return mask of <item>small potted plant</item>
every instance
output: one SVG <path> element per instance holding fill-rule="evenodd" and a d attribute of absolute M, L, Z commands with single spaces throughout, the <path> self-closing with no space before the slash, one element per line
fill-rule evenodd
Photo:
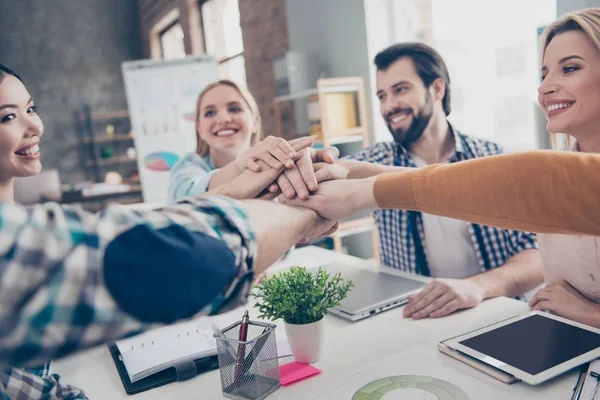
<path fill-rule="evenodd" d="M 317 362 L 320 357 L 324 330 L 324 317 L 328 309 L 339 305 L 354 285 L 352 281 L 344 281 L 339 273 L 332 276 L 321 268 L 315 272 L 308 272 L 305 267 L 294 266 L 288 271 L 279 273 L 257 285 L 252 294 L 257 300 L 256 305 L 260 313 L 259 318 L 266 318 L 270 320 L 283 319 L 288 340 L 296 362 L 307 363 Z"/>

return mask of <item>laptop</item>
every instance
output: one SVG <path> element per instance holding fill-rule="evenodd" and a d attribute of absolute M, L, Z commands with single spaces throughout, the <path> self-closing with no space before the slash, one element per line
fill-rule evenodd
<path fill-rule="evenodd" d="M 351 321 L 357 321 L 387 310 L 406 304 L 409 298 L 420 291 L 428 282 L 417 276 L 411 277 L 403 276 L 382 271 L 372 270 L 343 265 L 335 263 L 322 267 L 328 272 L 333 274 L 341 272 L 343 280 L 353 280 L 354 286 L 339 306 L 329 309 L 328 312 Z"/>

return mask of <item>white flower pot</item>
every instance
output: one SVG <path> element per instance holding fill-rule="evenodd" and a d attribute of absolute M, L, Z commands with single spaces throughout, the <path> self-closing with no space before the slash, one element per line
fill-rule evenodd
<path fill-rule="evenodd" d="M 306 324 L 291 324 L 284 321 L 284 325 L 288 341 L 293 355 L 296 361 L 300 363 L 313 363 L 319 360 L 321 354 L 324 331 L 324 324 L 325 316 L 317 322 Z"/>

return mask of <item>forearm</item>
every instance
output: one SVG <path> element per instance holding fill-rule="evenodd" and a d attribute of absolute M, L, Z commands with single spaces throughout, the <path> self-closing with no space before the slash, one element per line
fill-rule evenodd
<path fill-rule="evenodd" d="M 208 187 L 209 190 L 214 189 L 218 187 L 231 181 L 246 171 L 248 169 L 240 169 L 236 161 L 234 161 L 221 168 L 213 175 Z"/>
<path fill-rule="evenodd" d="M 482 288 L 484 299 L 502 296 L 513 297 L 520 296 L 539 285 L 543 283 L 543 270 L 541 258 L 537 249 L 528 249 L 522 251 L 511 258 L 503 265 L 492 270 L 467 278 Z"/>
<path fill-rule="evenodd" d="M 280 174 L 282 170 L 276 170 L 267 166 L 259 172 L 255 172 L 248 169 L 245 170 L 239 175 L 233 179 L 222 184 L 206 192 L 203 196 L 221 195 L 240 200 L 248 199 L 252 199 L 259 195 L 264 190 L 275 181 Z"/>
<path fill-rule="evenodd" d="M 374 185 L 374 194 L 379 208 L 413 210 L 509 229 L 542 233 L 562 233 L 600 235 L 600 208 L 598 202 L 600 191 L 597 176 L 600 166 L 600 156 L 596 155 L 565 152 L 538 151 L 487 157 L 445 165 L 435 165 L 403 173 L 386 174 L 378 176 Z"/>
<path fill-rule="evenodd" d="M 277 260 L 290 248 L 307 235 L 307 231 L 314 225 L 315 221 L 319 218 L 315 212 L 306 208 L 285 206 L 272 202 L 267 202 L 255 200 L 242 201 L 248 215 L 256 237 L 258 248 L 254 269 L 256 274 L 260 274 Z"/>
<path fill-rule="evenodd" d="M 347 169 L 348 173 L 347 179 L 360 179 L 374 176 L 385 173 L 404 172 L 412 170 L 412 168 L 388 166 L 364 161 L 359 161 L 347 159 L 342 159 L 335 162 L 343 166 Z"/>

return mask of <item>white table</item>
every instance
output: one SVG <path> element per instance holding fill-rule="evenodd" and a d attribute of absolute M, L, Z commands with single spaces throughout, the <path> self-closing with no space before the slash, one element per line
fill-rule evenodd
<path fill-rule="evenodd" d="M 268 399 L 311 400 L 318 395 L 320 388 L 328 386 L 347 371 L 362 365 L 421 344 L 435 349 L 438 341 L 529 311 L 526 303 L 507 298 L 496 298 L 484 302 L 476 308 L 459 312 L 444 318 L 415 321 L 403 318 L 401 307 L 397 308 L 358 322 L 352 323 L 331 315 L 326 317 L 326 325 L 324 350 L 320 361 L 314 364 L 322 373 L 299 383 L 278 389 Z M 187 381 L 173 383 L 131 396 L 126 394 L 112 359 L 106 346 L 101 346 L 52 363 L 53 371 L 61 374 L 63 382 L 81 387 L 91 399 L 123 399 L 136 400 L 159 399 L 222 399 L 219 370 L 209 372 Z M 577 377 L 574 371 L 541 385 L 532 386 L 522 383 L 512 385 L 511 390 L 518 399 L 568 400 Z M 292 264 L 305 265 L 315 260 L 322 262 L 337 260 L 348 264 L 349 268 L 364 265 L 364 260 L 319 249 L 310 247 L 294 251 L 288 261 L 277 263 L 277 269 Z M 467 374 L 494 385 L 503 384 L 457 361 L 456 368 Z M 277 321 L 277 337 L 285 334 L 281 321 Z M 256 318 L 257 311 L 248 306 L 251 318 Z M 279 360 L 281 364 L 294 360 L 289 357 Z"/>

